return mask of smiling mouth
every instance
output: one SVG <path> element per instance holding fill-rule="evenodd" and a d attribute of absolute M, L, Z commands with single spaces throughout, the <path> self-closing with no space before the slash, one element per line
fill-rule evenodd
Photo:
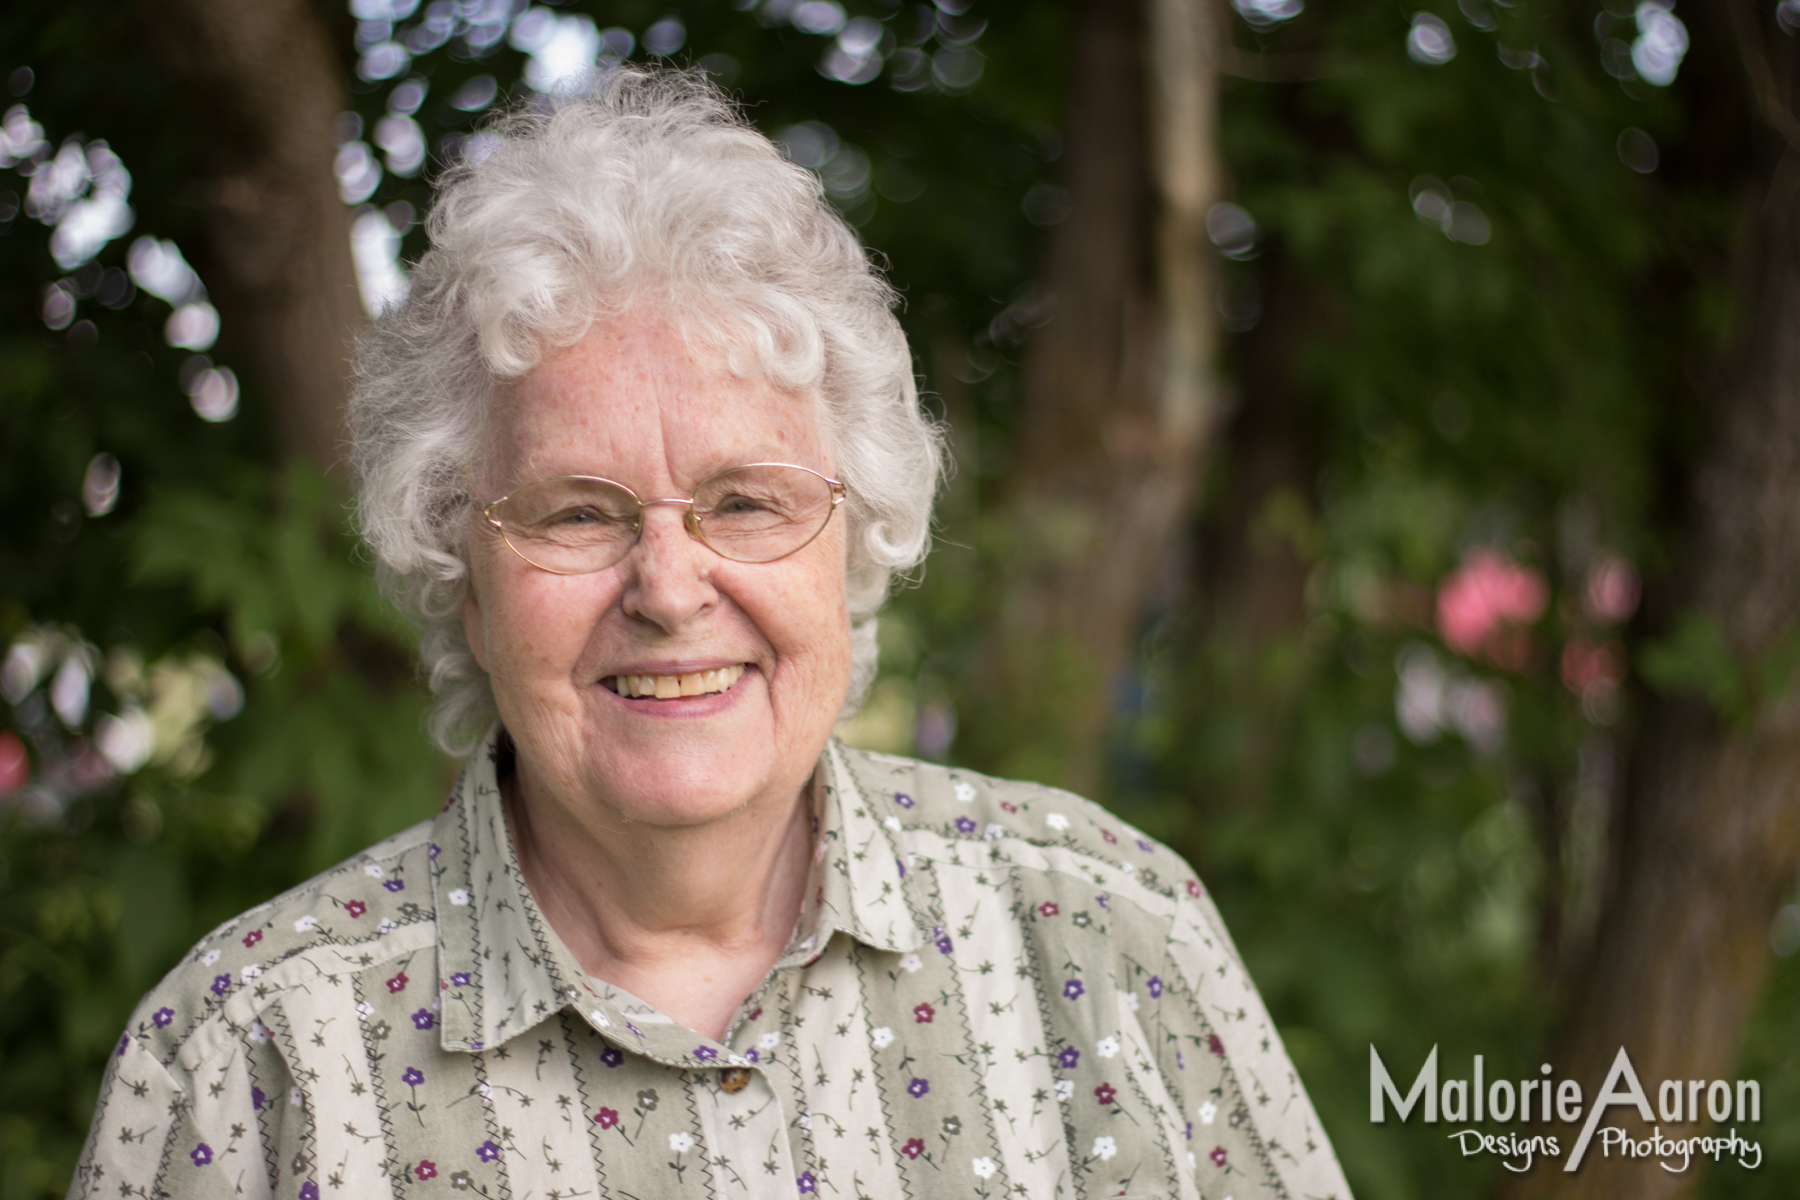
<path fill-rule="evenodd" d="M 624 697 L 670 699 L 704 695 L 728 691 L 747 670 L 746 664 L 735 664 L 714 670 L 674 675 L 618 675 L 602 678 L 602 685 Z"/>

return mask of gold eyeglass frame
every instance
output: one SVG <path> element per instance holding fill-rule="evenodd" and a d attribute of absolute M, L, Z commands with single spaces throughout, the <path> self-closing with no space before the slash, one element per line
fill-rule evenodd
<path fill-rule="evenodd" d="M 655 506 L 686 505 L 683 524 L 691 538 L 728 561 L 751 564 L 775 562 L 799 552 L 820 536 L 830 524 L 831 515 L 848 497 L 847 485 L 820 472 L 796 464 L 773 462 L 742 463 L 717 472 L 696 484 L 696 494 L 714 480 L 741 470 L 757 467 L 779 467 L 803 471 L 825 482 L 833 498 L 825 519 L 805 541 L 775 558 L 760 560 L 737 559 L 721 551 L 706 538 L 695 509 L 696 499 L 676 497 L 644 500 L 629 486 L 605 477 L 584 475 L 559 475 L 531 481 L 484 505 L 480 511 L 487 524 L 515 554 L 532 566 L 553 574 L 568 576 L 595 573 L 623 561 L 642 537 L 644 509 Z M 507 535 L 500 513 L 501 507 L 514 495 L 526 488 L 561 480 L 573 480 L 603 484 L 620 489 L 638 505 L 631 541 L 617 559 L 602 566 L 580 571 L 566 571 L 544 566 L 527 556 Z"/>

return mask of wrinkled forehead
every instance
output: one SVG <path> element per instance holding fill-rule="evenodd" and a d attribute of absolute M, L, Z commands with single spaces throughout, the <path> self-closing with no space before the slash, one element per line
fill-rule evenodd
<path fill-rule="evenodd" d="M 598 318 L 575 341 L 546 348 L 535 368 L 498 388 L 489 409 L 482 484 L 491 494 L 555 474 L 595 474 L 613 478 L 645 494 L 687 489 L 717 471 L 748 462 L 789 462 L 830 473 L 832 461 L 817 387 L 785 387 L 761 365 L 754 338 L 724 322 L 681 321 L 660 308 L 636 308 L 619 316 Z"/>

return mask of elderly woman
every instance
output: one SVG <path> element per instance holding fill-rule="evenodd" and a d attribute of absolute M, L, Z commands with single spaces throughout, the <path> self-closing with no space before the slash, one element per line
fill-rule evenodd
<path fill-rule="evenodd" d="M 443 813 L 215 931 L 142 1003 L 116 1048 L 72 1195 L 422 1196 L 452 1191 L 523 1197 L 1349 1196 L 1322 1129 L 1212 906 L 1180 860 L 1084 800 L 1038 786 L 848 749 L 830 734 L 873 675 L 875 613 L 894 574 L 921 560 L 940 463 L 939 433 L 921 413 L 891 294 L 810 173 L 790 164 L 699 77 L 625 71 L 600 96 L 506 121 L 489 156 L 453 171 L 438 201 L 410 300 L 368 337 L 353 412 L 364 530 L 396 595 L 420 617 L 440 743 L 473 754 Z"/>

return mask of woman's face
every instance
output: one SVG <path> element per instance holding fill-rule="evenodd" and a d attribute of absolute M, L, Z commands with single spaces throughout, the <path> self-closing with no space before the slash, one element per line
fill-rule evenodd
<path fill-rule="evenodd" d="M 728 561 L 687 535 L 681 506 L 646 507 L 641 538 L 620 563 L 592 574 L 564 576 L 537 569 L 515 554 L 477 513 L 468 538 L 473 583 L 463 612 L 469 643 L 491 679 L 501 716 L 516 745 L 528 800 L 547 798 L 608 821 L 671 827 L 704 825 L 761 800 L 785 809 L 810 774 L 843 703 L 850 671 L 845 522 L 837 513 L 817 539 L 785 559 L 760 565 Z M 752 462 L 785 462 L 833 475 L 811 397 L 781 391 L 762 377 L 733 377 L 719 353 L 691 349 L 655 315 L 628 314 L 549 356 L 509 390 L 493 426 L 490 462 L 478 485 L 484 501 L 550 475 L 596 475 L 625 484 L 644 499 L 690 497 L 696 484 L 723 469 Z M 709 687 L 729 680 L 739 666 L 743 671 L 726 690 L 664 699 L 619 694 L 614 677 L 700 675 Z"/>

